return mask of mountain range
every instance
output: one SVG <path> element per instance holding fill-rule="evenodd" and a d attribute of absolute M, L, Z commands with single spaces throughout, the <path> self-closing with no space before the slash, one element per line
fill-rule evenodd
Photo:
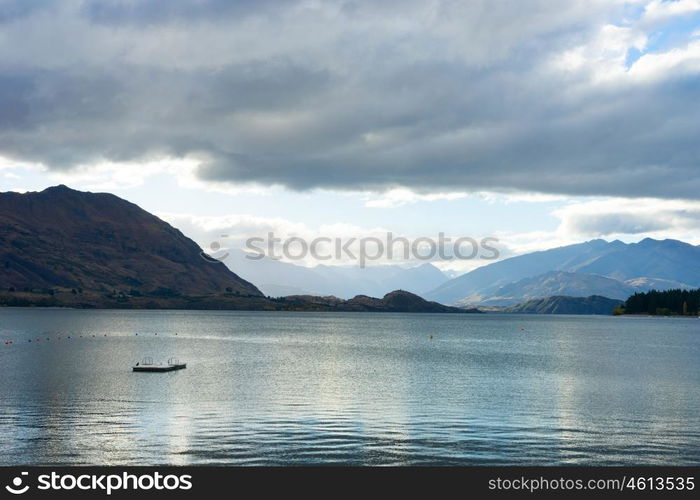
<path fill-rule="evenodd" d="M 367 268 L 319 265 L 311 268 L 266 258 L 255 260 L 249 259 L 243 251 L 231 249 L 225 262 L 234 271 L 247 280 L 255 283 L 267 296 L 301 295 L 332 295 L 348 299 L 357 294 L 380 296 L 394 289 L 406 290 L 440 303 L 462 306 L 502 307 L 511 306 L 543 297 L 560 296 L 578 297 L 601 296 L 622 301 L 634 293 L 652 290 L 689 289 L 700 287 L 700 248 L 677 240 L 656 240 L 648 238 L 637 243 L 609 242 L 601 239 L 522 255 L 491 264 L 451 279 L 434 265 L 427 263 L 420 266 L 407 268 L 396 265 L 371 266 Z"/>
<path fill-rule="evenodd" d="M 558 295 L 585 296 L 600 295 L 613 299 L 624 299 L 634 292 L 653 289 L 700 288 L 700 247 L 675 240 L 656 240 L 647 238 L 637 243 L 609 242 L 600 239 L 514 257 L 485 266 L 448 281 L 426 294 L 426 298 L 448 304 L 463 304 L 510 305 L 536 298 Z"/>
<path fill-rule="evenodd" d="M 327 296 L 296 295 L 282 298 L 267 297 L 254 285 L 231 270 L 221 262 L 207 257 L 196 243 L 167 223 L 137 206 L 112 194 L 80 192 L 61 185 L 40 192 L 16 193 L 0 193 L 0 305 L 17 306 L 55 306 L 89 308 L 150 308 L 407 312 L 479 312 L 475 310 L 451 307 L 428 301 L 405 290 L 390 290 L 376 298 L 359 293 L 349 294 L 351 286 L 376 291 L 378 285 L 415 287 L 422 283 L 439 283 L 447 279 L 431 266 L 407 270 L 393 266 L 373 270 L 374 281 L 353 279 L 353 271 L 346 269 L 328 269 L 324 266 L 313 270 L 319 278 L 310 282 L 307 269 L 272 261 L 265 262 L 267 277 L 297 273 L 307 279 L 298 282 L 323 291 L 323 283 L 344 282 L 350 299 Z M 247 272 L 257 278 L 266 275 Z"/>
<path fill-rule="evenodd" d="M 499 307 L 510 306 L 545 297 L 558 296 L 580 297 L 601 296 L 622 301 L 634 293 L 652 290 L 689 289 L 700 286 L 700 248 L 675 240 L 655 240 L 648 238 L 638 243 L 609 242 L 599 239 L 577 244 L 518 256 L 479 268 L 469 273 L 450 279 L 432 264 L 427 263 L 417 267 L 405 268 L 394 265 L 376 266 L 364 268 L 320 265 L 311 268 L 269 259 L 251 260 L 240 250 L 231 250 L 225 262 L 238 274 L 257 285 L 266 295 L 275 296 L 316 294 L 349 298 L 358 293 L 380 297 L 389 290 L 403 289 L 441 303 L 465 306 Z"/>
<path fill-rule="evenodd" d="M 655 290 L 700 288 L 700 247 L 675 240 L 645 239 L 637 243 L 598 240 L 522 255 L 496 262 L 451 279 L 430 263 L 414 267 L 386 265 L 363 268 L 319 265 L 310 268 L 265 258 L 252 261 L 243 251 L 230 250 L 224 262 L 206 258 L 199 246 L 175 228 L 136 205 L 111 194 L 79 192 L 60 185 L 40 192 L 0 194 L 0 303 L 16 305 L 66 305 L 76 307 L 174 307 L 250 309 L 401 310 L 399 297 L 414 310 L 426 311 L 437 310 L 436 305 L 448 304 L 465 308 L 476 306 L 502 308 L 550 297 L 603 297 L 622 301 L 634 293 Z M 536 309 L 549 310 L 539 304 Z"/>

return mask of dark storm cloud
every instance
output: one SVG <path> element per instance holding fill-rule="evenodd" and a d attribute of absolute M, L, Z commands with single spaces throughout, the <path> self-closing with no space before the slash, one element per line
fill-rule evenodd
<path fill-rule="evenodd" d="M 700 191 L 700 112 L 700 80 L 693 39 L 677 49 L 687 53 L 686 60 L 674 63 L 623 70 L 626 49 L 650 23 L 604 31 L 605 24 L 619 24 L 627 12 L 623 4 L 607 1 L 447 2 L 224 2 L 211 0 L 198 2 L 63 2 L 55 13 L 7 2 L 9 16 L 0 29 L 4 49 L 0 49 L 0 155 L 42 162 L 50 168 L 65 169 L 103 159 L 122 161 L 160 156 L 191 157 L 201 161 L 200 176 L 207 180 L 282 184 L 293 188 L 382 189 L 403 185 L 418 190 L 523 190 L 559 193 L 697 198 Z M 9 40 L 22 41 L 9 48 Z"/>

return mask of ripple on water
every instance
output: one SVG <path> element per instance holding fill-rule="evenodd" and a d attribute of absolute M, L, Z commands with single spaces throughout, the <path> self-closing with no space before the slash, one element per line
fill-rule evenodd
<path fill-rule="evenodd" d="M 162 311 L 33 311 L 6 309 L 0 311 L 6 333 L 18 339 L 71 334 L 70 342 L 20 343 L 0 350 L 5 379 L 0 389 L 0 464 L 226 464 L 255 465 L 348 464 L 364 465 L 553 464 L 700 464 L 700 337 L 694 322 L 616 318 L 528 317 L 528 334 L 522 335 L 515 316 L 305 314 Z M 128 367 L 146 354 L 162 360 L 174 355 L 188 362 L 188 370 L 167 374 L 133 374 Z M 159 331 L 158 337 L 132 334 Z M 435 339 L 428 343 L 425 332 L 435 333 Z"/>

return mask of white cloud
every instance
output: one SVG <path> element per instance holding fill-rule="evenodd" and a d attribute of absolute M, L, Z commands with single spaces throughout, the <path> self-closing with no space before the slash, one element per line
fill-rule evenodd
<path fill-rule="evenodd" d="M 666 78 L 671 74 L 693 74 L 700 71 L 700 41 L 693 41 L 683 48 L 677 48 L 661 53 L 644 54 L 638 60 L 629 70 L 630 77 L 639 81 L 644 81 L 657 80 Z"/>
<path fill-rule="evenodd" d="M 675 0 L 671 1 L 665 0 L 653 0 L 646 5 L 644 11 L 643 22 L 658 22 L 670 18 L 700 11 L 700 0 Z"/>
<path fill-rule="evenodd" d="M 586 70 L 592 73 L 594 83 L 598 83 L 609 79 L 625 70 L 625 61 L 630 48 L 643 49 L 647 40 L 646 35 L 634 27 L 620 26 L 609 24 L 601 27 L 594 36 L 583 44 L 557 55 L 554 60 L 555 68 L 567 71 L 575 71 Z"/>
<path fill-rule="evenodd" d="M 468 197 L 471 194 L 464 192 L 450 192 L 418 193 L 412 190 L 404 188 L 396 188 L 380 193 L 369 193 L 364 195 L 365 199 L 365 206 L 373 208 L 394 208 L 409 204 L 421 202 L 429 202 L 443 200 L 454 200 Z"/>
<path fill-rule="evenodd" d="M 194 158 L 184 158 L 163 157 L 134 161 L 115 162 L 103 160 L 77 166 L 68 170 L 51 170 L 42 164 L 25 165 L 23 168 L 43 171 L 51 182 L 67 184 L 76 189 L 95 191 L 108 191 L 130 189 L 144 186 L 159 176 L 169 176 L 176 180 L 177 186 L 183 188 L 230 195 L 251 194 L 258 196 L 271 196 L 280 191 L 282 187 L 251 184 L 240 185 L 228 182 L 204 181 L 195 175 L 202 159 Z"/>
<path fill-rule="evenodd" d="M 686 45 L 679 47 L 673 47 L 664 51 L 640 54 L 637 60 L 628 66 L 629 51 L 633 49 L 644 52 L 650 33 L 641 31 L 638 27 L 627 27 L 608 25 L 603 27 L 597 36 L 585 44 L 558 55 L 554 60 L 553 67 L 560 70 L 585 74 L 593 86 L 602 85 L 613 85 L 619 87 L 630 85 L 642 85 L 676 78 L 683 75 L 697 74 L 700 70 L 700 41 L 694 40 L 695 35 L 690 36 Z M 587 86 L 579 86 L 580 91 L 591 92 L 594 88 Z"/>
<path fill-rule="evenodd" d="M 56 181 L 88 190 L 111 190 L 126 189 L 143 186 L 148 179 L 154 176 L 165 173 L 178 176 L 182 176 L 192 169 L 190 162 L 184 160 L 162 159 L 156 159 L 134 162 L 118 162 L 102 161 L 76 166 L 73 170 L 53 172 L 49 176 Z"/>
<path fill-rule="evenodd" d="M 648 198 L 644 199 L 608 199 L 594 200 L 572 203 L 553 212 L 561 221 L 559 233 L 579 238 L 595 237 L 624 238 L 644 236 L 665 238 L 669 237 L 691 241 L 697 241 L 700 237 L 700 202 L 684 200 L 664 200 Z"/>
<path fill-rule="evenodd" d="M 473 198 L 493 203 L 549 203 L 566 200 L 567 196 L 551 194 L 522 191 L 524 192 L 505 193 L 486 191 L 469 191 L 433 192 L 423 193 L 405 188 L 395 188 L 382 192 L 372 192 L 356 193 L 364 199 L 364 206 L 372 208 L 396 208 L 406 205 L 424 202 L 449 201 Z"/>

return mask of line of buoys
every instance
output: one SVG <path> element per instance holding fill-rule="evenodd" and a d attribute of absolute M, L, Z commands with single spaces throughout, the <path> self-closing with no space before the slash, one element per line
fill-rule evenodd
<path fill-rule="evenodd" d="M 57 335 L 54 340 L 62 340 L 60 339 L 68 340 L 74 338 L 70 335 L 62 336 L 61 335 Z M 28 339 L 27 341 L 28 343 L 33 342 L 39 342 L 43 340 L 43 338 L 38 338 L 34 339 Z M 15 341 L 9 340 L 4 341 L 4 345 L 13 345 Z M 88 335 L 79 334 L 79 338 L 85 338 L 90 336 Z M 46 341 L 50 341 L 52 337 L 45 337 Z M 96 338 L 98 336 L 95 334 L 91 334 L 92 338 Z M 154 336 L 158 336 L 158 332 L 154 332 Z M 173 336 L 179 336 L 176 331 Z M 109 335 L 105 333 L 102 337 L 106 337 Z M 139 335 L 139 333 L 135 333 L 135 337 Z M 432 339 L 433 337 L 431 334 L 430 338 Z"/>

